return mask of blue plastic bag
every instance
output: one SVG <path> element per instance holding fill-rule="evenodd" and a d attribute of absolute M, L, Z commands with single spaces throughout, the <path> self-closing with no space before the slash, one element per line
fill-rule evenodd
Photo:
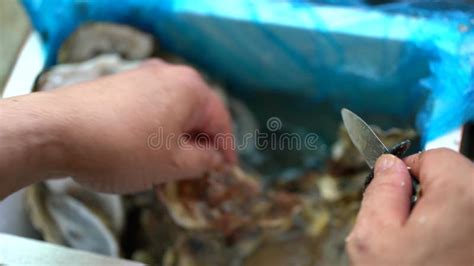
<path fill-rule="evenodd" d="M 146 1 L 124 0 L 117 2 L 106 0 L 23 0 L 35 28 L 44 39 L 48 64 L 54 64 L 57 48 L 81 23 L 93 21 L 107 21 L 129 24 L 156 35 L 162 47 L 176 53 L 223 80 L 233 88 L 247 94 L 256 91 L 280 91 L 301 95 L 316 103 L 330 103 L 334 112 L 339 112 L 340 107 L 347 107 L 367 117 L 385 115 L 404 120 L 416 119 L 416 125 L 425 142 L 435 138 L 474 119 L 474 13 L 472 5 L 461 2 L 457 5 L 442 2 L 412 5 L 403 3 L 386 5 L 373 8 L 360 1 L 337 1 L 354 7 L 321 5 L 305 1 L 260 1 L 240 0 L 218 1 L 204 0 Z"/>

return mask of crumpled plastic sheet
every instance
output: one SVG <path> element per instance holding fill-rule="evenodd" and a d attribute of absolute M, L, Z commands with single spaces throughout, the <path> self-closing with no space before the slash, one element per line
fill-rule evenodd
<path fill-rule="evenodd" d="M 157 36 L 161 47 L 176 53 L 221 79 L 241 93 L 251 93 L 256 90 L 284 91 L 301 95 L 317 103 L 330 102 L 335 113 L 343 106 L 366 116 L 385 115 L 407 120 L 412 119 L 421 134 L 424 143 L 462 125 L 469 120 L 474 120 L 474 7 L 466 1 L 419 1 L 415 3 L 391 3 L 374 7 L 363 1 L 270 1 L 232 0 L 223 1 L 205 0 L 145 1 L 125 0 L 114 2 L 107 0 L 23 0 L 34 27 L 43 37 L 48 65 L 54 64 L 57 50 L 61 43 L 82 23 L 94 21 L 108 21 L 132 25 Z"/>

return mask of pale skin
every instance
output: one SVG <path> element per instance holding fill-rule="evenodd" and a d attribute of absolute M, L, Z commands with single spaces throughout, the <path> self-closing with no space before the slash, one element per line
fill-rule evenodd
<path fill-rule="evenodd" d="M 213 135 L 231 133 L 231 123 L 229 114 L 221 100 L 205 83 L 196 71 L 188 67 L 172 65 L 158 60 L 152 60 L 134 70 L 57 90 L 0 100 L 0 200 L 21 188 L 40 181 L 61 176 L 73 176 L 76 181 L 95 190 L 116 193 L 131 193 L 150 189 L 155 185 L 170 181 L 189 178 L 198 178 L 211 170 L 236 163 L 236 156 L 230 145 L 214 143 L 203 148 L 195 143 L 193 138 L 186 139 L 187 149 L 183 150 L 177 145 L 157 149 L 150 147 L 149 138 L 158 132 L 166 137 L 172 135 L 204 133 L 210 136 L 209 142 L 214 142 Z M 365 192 L 360 212 L 353 230 L 347 238 L 347 249 L 353 265 L 474 265 L 474 166 L 470 161 L 458 153 L 439 148 L 401 160 L 391 155 L 384 155 L 377 161 L 374 179 Z M 411 167 L 410 171 L 420 179 L 423 195 L 413 210 L 409 212 L 410 182 L 407 166 Z"/>
<path fill-rule="evenodd" d="M 407 157 L 403 161 L 392 155 L 383 155 L 378 159 L 375 169 L 375 177 L 365 192 L 360 210 L 354 228 L 345 241 L 352 265 L 474 265 L 474 166 L 472 162 L 458 153 L 447 149 L 435 149 Z M 422 195 L 410 213 L 410 201 L 411 189 L 409 171 L 418 177 L 422 188 Z"/>
<path fill-rule="evenodd" d="M 49 178 L 60 176 L 73 176 L 79 183 L 100 191 L 122 193 L 131 193 L 149 189 L 154 185 L 172 180 L 201 177 L 208 171 L 226 162 L 230 164 L 236 161 L 233 150 L 223 150 L 217 145 L 196 145 L 191 138 L 185 149 L 180 149 L 177 141 L 172 141 L 169 148 L 155 149 L 158 139 L 149 137 L 159 134 L 164 138 L 171 134 L 175 135 L 205 133 L 211 137 L 218 133 L 231 134 L 230 116 L 221 100 L 205 83 L 195 70 L 186 66 L 172 65 L 159 60 L 151 60 L 137 69 L 89 82 L 52 91 L 35 93 L 30 95 L 10 98 L 0 101 L 0 178 L 2 182 L 0 193 L 0 199 L 24 186 Z"/>

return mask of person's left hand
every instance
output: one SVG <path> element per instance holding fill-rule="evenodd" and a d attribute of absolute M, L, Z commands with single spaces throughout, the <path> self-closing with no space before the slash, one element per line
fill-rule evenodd
<path fill-rule="evenodd" d="M 7 99 L 1 103 L 7 115 L 18 116 L 15 121 L 24 120 L 20 124 L 36 127 L 28 130 L 37 132 L 35 136 L 41 144 L 29 148 L 29 152 L 34 151 L 36 156 L 31 156 L 33 164 L 39 166 L 31 173 L 41 173 L 41 178 L 62 175 L 71 175 L 78 182 L 94 189 L 108 192 L 129 193 L 147 189 L 157 184 L 178 179 L 201 177 L 207 172 L 225 163 L 232 164 L 236 159 L 232 145 L 231 124 L 230 116 L 223 103 L 207 85 L 195 70 L 186 66 L 171 65 L 159 60 L 151 60 L 136 69 L 88 82 L 52 91 L 35 93 L 31 95 Z"/>

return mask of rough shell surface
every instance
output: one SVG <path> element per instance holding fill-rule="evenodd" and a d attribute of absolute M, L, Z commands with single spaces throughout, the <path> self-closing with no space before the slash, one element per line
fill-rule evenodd
<path fill-rule="evenodd" d="M 129 26 L 106 23 L 91 23 L 83 25 L 70 36 L 62 45 L 58 53 L 58 63 L 70 63 L 81 62 L 89 59 L 101 54 L 110 54 L 108 53 L 120 54 L 122 58 L 130 60 L 138 60 L 147 58 L 151 56 L 155 48 L 155 41 L 152 36 Z"/>
<path fill-rule="evenodd" d="M 119 256 L 119 249 L 118 237 L 123 229 L 124 221 L 124 212 L 121 199 L 118 195 L 109 195 L 93 192 L 85 189 L 76 184 L 70 179 L 57 179 L 33 185 L 28 188 L 26 194 L 26 208 L 34 226 L 41 234 L 43 238 L 47 241 L 79 249 L 116 257 Z"/>
<path fill-rule="evenodd" d="M 121 59 L 117 54 L 107 54 L 79 63 L 57 65 L 39 76 L 35 85 L 35 89 L 38 91 L 46 91 L 62 87 L 96 79 L 100 77 L 110 75 L 137 67 L 140 63 L 140 61 L 129 61 Z"/>
<path fill-rule="evenodd" d="M 261 184 L 252 177 L 245 174 L 239 169 L 234 169 L 230 175 L 211 174 L 207 177 L 195 180 L 180 181 L 163 185 L 157 189 L 157 193 L 176 223 L 189 230 L 203 229 L 220 232 L 226 236 L 233 236 L 236 232 L 246 229 L 287 229 L 291 224 L 291 217 L 298 212 L 300 203 L 299 198 L 291 193 L 271 191 L 267 192 L 262 191 Z"/>

